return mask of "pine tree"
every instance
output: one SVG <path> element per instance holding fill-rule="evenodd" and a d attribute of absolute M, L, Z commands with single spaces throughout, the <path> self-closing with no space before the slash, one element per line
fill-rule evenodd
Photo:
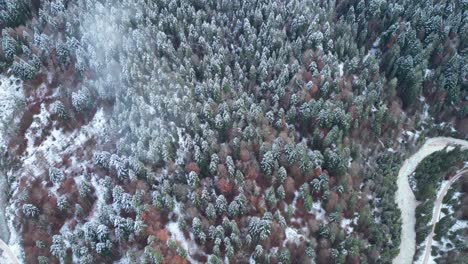
<path fill-rule="evenodd" d="M 54 235 L 52 238 L 52 244 L 50 247 L 50 251 L 52 255 L 62 260 L 65 256 L 66 255 L 65 248 L 65 244 L 61 235 Z"/>
<path fill-rule="evenodd" d="M 199 218 L 198 217 L 194 217 L 192 221 L 192 230 L 195 237 L 197 239 L 203 244 L 205 242 L 206 238 L 206 236 L 204 232 L 203 231 L 201 222 Z"/>
<path fill-rule="evenodd" d="M 287 227 L 287 224 L 285 219 L 281 214 L 279 210 L 278 210 L 275 212 L 274 219 L 277 221 L 281 228 L 283 228 L 283 229 Z"/>
<path fill-rule="evenodd" d="M 8 0 L 4 3 L 0 2 L 0 7 L 4 7 L 0 11 L 0 26 L 4 26 L 14 28 L 24 23 L 27 18 L 31 15 L 31 2 L 26 0 L 16 0 L 14 1 Z"/>
<path fill-rule="evenodd" d="M 223 262 L 218 256 L 214 255 L 210 255 L 209 260 L 208 258 L 208 263 L 211 264 L 222 264 Z"/>
<path fill-rule="evenodd" d="M 307 256 L 313 260 L 315 260 L 316 255 L 315 250 L 312 246 L 308 246 L 305 251 L 306 255 Z"/>
<path fill-rule="evenodd" d="M 39 209 L 35 206 L 31 204 L 23 204 L 22 208 L 23 214 L 27 217 L 32 218 L 37 217 L 40 213 Z"/>
<path fill-rule="evenodd" d="M 277 189 L 277 195 L 279 200 L 284 200 L 285 198 L 285 194 L 286 196 L 285 191 L 283 185 L 280 185 Z"/>
<path fill-rule="evenodd" d="M 235 174 L 235 167 L 234 162 L 231 156 L 227 156 L 226 160 L 226 164 L 228 169 L 229 176 L 232 178 L 234 178 Z"/>
<path fill-rule="evenodd" d="M 260 240 L 265 240 L 270 235 L 271 227 L 271 220 L 265 219 L 261 219 L 257 217 L 252 217 L 249 222 L 248 229 L 251 236 Z"/>
<path fill-rule="evenodd" d="M 198 186 L 199 180 L 197 173 L 193 171 L 191 171 L 187 176 L 187 182 L 189 186 L 193 189 L 194 189 Z"/>
<path fill-rule="evenodd" d="M 105 242 L 100 242 L 96 243 L 96 252 L 101 255 L 104 255 L 109 253 L 111 249 L 112 245 L 112 244 L 109 239 Z"/>
<path fill-rule="evenodd" d="M 97 226 L 96 233 L 97 239 L 102 242 L 108 241 L 110 233 L 109 229 L 106 225 L 100 224 Z"/>
<path fill-rule="evenodd" d="M 218 196 L 216 200 L 215 207 L 218 214 L 218 215 L 222 215 L 222 214 L 226 213 L 228 205 L 225 197 L 222 194 Z"/>
<path fill-rule="evenodd" d="M 111 155 L 109 152 L 103 151 L 101 152 L 96 153 L 93 155 L 93 159 L 95 163 L 95 164 L 103 168 L 107 168 L 108 169 L 110 165 L 110 159 Z"/>
<path fill-rule="evenodd" d="M 92 106 L 91 95 L 91 94 L 88 88 L 84 87 L 80 90 L 72 93 L 72 104 L 75 110 L 79 113 L 83 113 L 88 110 L 90 110 Z"/>
<path fill-rule="evenodd" d="M 235 252 L 234 253 L 234 249 L 229 238 L 230 237 L 226 237 L 224 240 L 226 256 L 229 258 L 232 258 L 233 257 Z"/>
<path fill-rule="evenodd" d="M 287 177 L 287 173 L 286 170 L 283 166 L 279 168 L 278 171 L 276 179 L 277 179 L 276 182 L 280 184 L 283 184 Z"/>
<path fill-rule="evenodd" d="M 14 75 L 22 79 L 23 80 L 33 80 L 39 71 L 40 70 L 29 63 L 21 59 L 20 58 L 19 62 L 16 61 L 12 63 L 11 70 Z"/>
<path fill-rule="evenodd" d="M 254 255 L 253 253 L 254 259 L 258 259 L 262 256 L 264 251 L 262 246 L 261 245 L 257 245 L 255 248 Z"/>
<path fill-rule="evenodd" d="M 60 184 L 65 178 L 62 172 L 56 168 L 52 167 L 50 168 L 49 169 L 49 177 L 52 182 L 56 184 Z"/>
<path fill-rule="evenodd" d="M 215 206 L 211 203 L 210 202 L 206 208 L 206 211 L 205 212 L 207 216 L 209 219 L 214 220 L 216 217 L 216 211 Z"/>
<path fill-rule="evenodd" d="M 273 187 L 269 187 L 265 192 L 265 199 L 268 204 L 271 208 L 275 208 L 276 206 L 277 200 L 274 189 Z"/>
<path fill-rule="evenodd" d="M 279 253 L 278 256 L 278 260 L 283 263 L 291 263 L 291 255 L 288 249 L 287 248 L 283 248 Z"/>
<path fill-rule="evenodd" d="M 38 256 L 38 260 L 37 258 L 39 264 L 49 264 L 50 262 L 48 257 L 44 256 Z"/>
<path fill-rule="evenodd" d="M 265 173 L 266 176 L 271 176 L 273 172 L 275 165 L 276 162 L 272 152 L 271 151 L 267 151 L 264 155 L 263 160 L 262 158 L 261 164 L 262 168 Z"/>
<path fill-rule="evenodd" d="M 15 55 L 17 51 L 18 44 L 16 40 L 10 36 L 10 34 L 5 30 L 6 31 L 2 31 L 2 48 L 4 56 L 7 61 L 13 61 Z"/>
<path fill-rule="evenodd" d="M 52 106 L 52 112 L 57 115 L 58 115 L 60 119 L 64 120 L 68 119 L 69 116 L 66 110 L 65 111 L 65 107 L 62 102 L 58 101 L 56 101 Z"/>
<path fill-rule="evenodd" d="M 68 47 L 67 43 L 62 43 L 62 42 L 57 44 L 56 49 L 57 57 L 59 61 L 63 66 L 67 66 L 69 64 L 70 60 L 71 52 L 69 46 Z"/>
<path fill-rule="evenodd" d="M 57 199 L 57 208 L 58 206 L 59 210 L 64 211 L 68 210 L 70 207 L 70 205 L 67 197 L 66 196 L 62 196 Z"/>
<path fill-rule="evenodd" d="M 307 194 L 304 199 L 304 207 L 307 211 L 311 211 L 312 209 L 313 203 L 313 199 L 311 195 L 309 194 Z"/>
<path fill-rule="evenodd" d="M 217 172 L 219 161 L 218 155 L 216 154 L 212 154 L 211 159 L 211 161 L 209 165 L 209 169 L 211 174 L 215 175 Z"/>

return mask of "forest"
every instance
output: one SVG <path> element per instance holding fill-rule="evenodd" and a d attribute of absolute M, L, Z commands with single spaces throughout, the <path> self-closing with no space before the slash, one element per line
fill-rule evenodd
<path fill-rule="evenodd" d="M 6 214 L 10 231 L 21 248 L 20 258 L 23 263 L 340 263 L 391 263 L 400 251 L 401 213 L 395 201 L 398 173 L 403 161 L 426 137 L 443 136 L 468 138 L 468 0 L 462 0 L 275 0 L 0 0 L 0 100 L 8 97 L 8 104 L 0 102 L 0 176 L 8 181 Z M 455 147 L 448 156 L 441 152 L 430 157 L 419 166 L 414 176 L 417 199 L 434 199 L 439 182 L 452 167 L 466 160 L 467 152 Z M 425 239 L 428 217 L 418 219 L 418 243 Z M 458 214 L 466 218 L 466 202 L 464 198 Z M 423 203 L 418 210 L 433 210 Z"/>
<path fill-rule="evenodd" d="M 441 179 L 447 178 L 448 174 L 454 174 L 467 158 L 468 151 L 464 150 L 462 151 L 458 146 L 452 149 L 447 148 L 438 152 L 434 153 L 425 159 L 418 166 L 413 177 L 413 188 L 415 192 L 416 199 L 421 202 L 416 209 L 416 232 L 417 236 L 416 239 L 417 243 L 421 243 L 427 236 L 431 228 L 429 224 L 433 214 L 434 205 L 434 201 L 437 197 L 437 191 L 440 187 L 441 183 Z M 444 219 L 440 219 L 440 223 L 436 227 L 436 239 L 439 240 L 442 235 L 448 232 L 442 232 L 444 225 L 448 227 L 450 222 L 448 216 Z M 444 198 L 446 201 L 450 201 L 450 195 Z M 467 247 L 460 245 L 460 250 Z M 452 198 L 454 194 L 454 190 L 451 191 Z M 451 202 L 456 204 L 456 201 Z"/>

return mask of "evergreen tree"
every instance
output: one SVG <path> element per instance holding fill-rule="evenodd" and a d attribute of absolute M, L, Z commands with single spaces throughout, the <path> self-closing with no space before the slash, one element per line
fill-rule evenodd
<path fill-rule="evenodd" d="M 52 238 L 52 245 L 50 246 L 50 250 L 51 254 L 61 260 L 65 257 L 66 254 L 65 249 L 66 251 L 64 240 L 63 242 L 63 237 L 60 235 L 54 235 Z"/>
<path fill-rule="evenodd" d="M 40 214 L 40 213 L 39 209 L 35 206 L 31 204 L 24 204 L 22 207 L 23 214 L 27 217 L 31 218 L 36 217 Z"/>
<path fill-rule="evenodd" d="M 49 169 L 49 177 L 52 182 L 59 185 L 65 178 L 65 177 L 61 171 L 56 168 L 52 167 L 50 168 Z"/>

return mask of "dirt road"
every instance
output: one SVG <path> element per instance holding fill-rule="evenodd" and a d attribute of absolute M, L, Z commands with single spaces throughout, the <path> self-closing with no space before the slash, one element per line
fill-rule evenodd
<path fill-rule="evenodd" d="M 431 225 L 432 225 L 431 233 L 429 235 L 426 242 L 425 249 L 423 255 L 424 256 L 422 264 L 428 264 L 430 259 L 431 254 L 432 244 L 435 228 L 436 225 L 439 220 L 440 213 L 442 208 L 442 202 L 448 190 L 454 182 L 464 175 L 467 175 L 468 170 L 463 170 L 458 173 L 453 177 L 449 180 L 449 181 L 443 188 L 440 194 L 435 203 L 434 209 L 435 209 L 432 219 Z"/>
<path fill-rule="evenodd" d="M 468 148 L 468 141 L 453 138 L 441 137 L 428 139 L 422 147 L 414 154 L 406 160 L 404 162 L 399 172 L 398 176 L 397 185 L 396 202 L 401 211 L 402 221 L 402 229 L 399 255 L 393 260 L 393 264 L 409 264 L 413 262 L 413 257 L 416 251 L 415 212 L 417 202 L 409 184 L 408 176 L 412 174 L 418 165 L 424 158 L 433 153 L 442 149 L 448 145 L 460 145 L 464 148 Z"/>
<path fill-rule="evenodd" d="M 2 251 L 2 255 L 0 255 L 0 261 L 9 261 L 4 264 L 20 264 L 19 260 L 17 258 L 10 248 L 4 241 L 0 239 L 0 248 Z"/>

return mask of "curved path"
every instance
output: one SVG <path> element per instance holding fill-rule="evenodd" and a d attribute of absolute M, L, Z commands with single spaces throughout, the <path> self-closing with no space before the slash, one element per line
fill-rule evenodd
<path fill-rule="evenodd" d="M 412 191 L 407 177 L 412 174 L 419 163 L 427 156 L 437 151 L 441 150 L 448 145 L 460 145 L 464 148 L 468 148 L 468 141 L 453 138 L 443 137 L 435 137 L 427 140 L 423 146 L 414 154 L 406 160 L 404 162 L 399 172 L 397 182 L 397 191 L 395 199 L 398 206 L 401 211 L 402 223 L 402 227 L 400 249 L 399 255 L 393 260 L 393 264 L 408 264 L 412 263 L 416 248 L 415 217 L 415 211 L 417 204 L 416 199 Z"/>
<path fill-rule="evenodd" d="M 435 203 L 434 209 L 435 209 L 432 219 L 431 225 L 432 225 L 431 233 L 429 235 L 427 239 L 423 255 L 423 260 L 422 264 L 426 264 L 429 263 L 430 255 L 431 257 L 432 242 L 436 225 L 439 220 L 440 213 L 442 208 L 443 200 L 448 190 L 454 182 L 464 175 L 468 172 L 468 170 L 462 170 L 449 180 L 449 181 L 443 188 L 440 193 L 440 194 Z"/>

